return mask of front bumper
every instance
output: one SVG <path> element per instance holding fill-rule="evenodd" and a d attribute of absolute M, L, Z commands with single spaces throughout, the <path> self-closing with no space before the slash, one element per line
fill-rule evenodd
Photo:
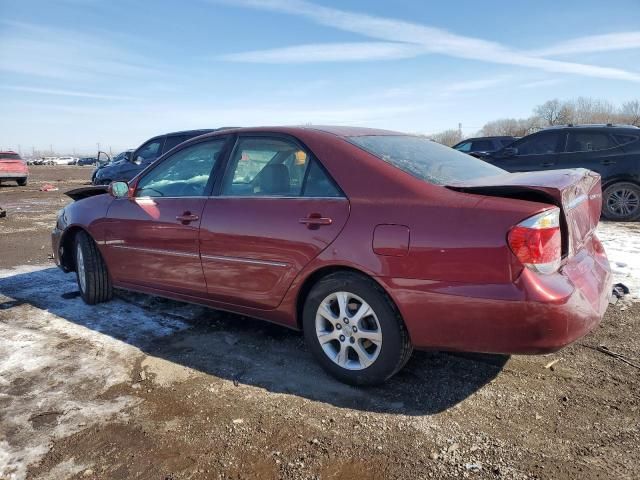
<path fill-rule="evenodd" d="M 605 313 L 611 293 L 612 277 L 606 256 L 599 247 L 598 239 L 593 239 L 582 251 L 566 263 L 559 274 L 539 275 L 525 269 L 515 283 L 497 285 L 445 284 L 440 282 L 391 278 L 379 278 L 400 309 L 415 348 L 430 349 L 510 354 L 533 354 L 554 352 L 582 337 L 598 325 Z"/>

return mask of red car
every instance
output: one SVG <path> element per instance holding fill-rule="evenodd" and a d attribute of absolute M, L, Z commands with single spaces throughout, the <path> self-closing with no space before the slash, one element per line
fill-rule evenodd
<path fill-rule="evenodd" d="M 607 307 L 611 286 L 611 273 L 605 252 L 595 233 L 601 210 L 600 176 L 583 169 L 511 174 L 480 160 L 420 137 L 387 131 L 342 127 L 280 127 L 227 130 L 199 136 L 171 150 L 129 182 L 81 189 L 68 193 L 76 201 L 62 210 L 52 237 L 54 257 L 63 270 L 76 272 L 82 297 L 89 305 L 109 300 L 115 287 L 201 304 L 303 330 L 308 346 L 326 371 L 351 384 L 371 384 L 385 381 L 403 367 L 414 348 L 528 354 L 553 352 L 586 334 L 599 323 Z"/>
<path fill-rule="evenodd" d="M 2 151 L 0 154 L 0 184 L 4 180 L 15 180 L 19 186 L 26 186 L 29 174 L 28 167 L 25 161 L 21 158 L 19 154 L 13 151 Z"/>

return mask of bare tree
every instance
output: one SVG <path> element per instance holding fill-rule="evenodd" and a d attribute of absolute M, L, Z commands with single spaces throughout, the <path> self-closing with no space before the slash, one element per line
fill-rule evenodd
<path fill-rule="evenodd" d="M 429 138 L 437 142 L 447 146 L 452 146 L 462 140 L 462 137 L 458 129 L 451 129 L 428 136 Z"/>
<path fill-rule="evenodd" d="M 540 118 L 533 116 L 525 119 L 501 119 L 489 122 L 480 130 L 479 134 L 483 136 L 514 136 L 519 137 L 527 135 L 540 129 Z"/>
<path fill-rule="evenodd" d="M 640 100 L 634 100 L 626 102 L 622 105 L 620 114 L 622 122 L 625 123 L 636 126 L 640 126 Z"/>
<path fill-rule="evenodd" d="M 571 109 L 569 105 L 561 102 L 557 99 L 550 100 L 541 105 L 537 106 L 534 110 L 534 114 L 541 119 L 548 126 L 570 123 L 572 115 Z"/>

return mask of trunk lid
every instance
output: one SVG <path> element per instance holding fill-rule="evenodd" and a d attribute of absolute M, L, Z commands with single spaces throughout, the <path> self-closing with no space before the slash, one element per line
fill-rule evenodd
<path fill-rule="evenodd" d="M 11 172 L 16 171 L 22 171 L 26 164 L 21 160 L 4 159 L 0 159 L 0 171 L 7 171 Z"/>
<path fill-rule="evenodd" d="M 567 247 L 565 252 L 569 257 L 580 250 L 595 230 L 599 221 L 602 205 L 602 196 L 600 175 L 592 171 L 584 169 L 567 169 L 561 170 L 512 173 L 450 184 L 446 187 L 453 190 L 484 195 L 551 203 L 559 207 L 562 212 L 563 221 L 567 236 Z"/>

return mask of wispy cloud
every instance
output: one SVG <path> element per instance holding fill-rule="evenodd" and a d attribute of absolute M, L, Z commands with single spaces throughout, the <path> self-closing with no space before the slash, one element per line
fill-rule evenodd
<path fill-rule="evenodd" d="M 10 85 L 0 85 L 0 89 L 31 93 L 46 95 L 62 96 L 88 98 L 106 100 L 135 100 L 135 97 L 86 92 L 83 91 L 67 90 L 33 87 Z"/>
<path fill-rule="evenodd" d="M 0 21 L 1 30 L 0 35 L 0 71 L 32 76 L 62 79 L 79 79 L 98 78 L 110 76 L 149 76 L 157 73 L 156 69 L 149 65 L 145 58 L 134 54 L 103 37 L 61 29 L 19 22 Z"/>
<path fill-rule="evenodd" d="M 231 4 L 248 7 L 269 10 L 303 17 L 318 24 L 385 41 L 401 43 L 422 47 L 412 51 L 416 55 L 423 53 L 435 53 L 460 58 L 482 61 L 492 63 L 519 66 L 557 73 L 567 73 L 587 76 L 640 82 L 640 74 L 621 69 L 546 59 L 513 49 L 495 42 L 455 34 L 443 29 L 390 18 L 379 17 L 322 6 L 302 0 L 236 0 Z M 292 50 L 300 47 L 287 47 L 283 49 L 264 50 L 260 52 L 247 52 L 251 55 L 244 61 L 264 61 L 259 59 L 269 58 L 272 63 L 278 57 L 285 63 Z M 329 57 L 332 61 L 353 60 L 354 49 L 350 55 L 343 55 L 329 44 L 325 52 L 320 55 L 326 62 Z M 406 56 L 410 50 L 398 47 L 397 53 Z M 321 53 L 321 45 L 314 45 L 316 53 Z M 235 54 L 237 61 L 242 54 Z"/>
<path fill-rule="evenodd" d="M 404 43 L 384 42 L 354 42 L 346 43 L 308 44 L 267 50 L 260 50 L 223 55 L 217 58 L 224 60 L 239 62 L 266 63 L 299 63 L 322 62 L 388 60 L 414 57 L 424 53 L 424 48 L 418 45 Z"/>
<path fill-rule="evenodd" d="M 600 52 L 635 49 L 640 49 L 640 32 L 620 32 L 600 35 L 586 36 L 573 39 L 542 49 L 530 52 L 531 55 L 540 56 L 549 56 Z"/>

